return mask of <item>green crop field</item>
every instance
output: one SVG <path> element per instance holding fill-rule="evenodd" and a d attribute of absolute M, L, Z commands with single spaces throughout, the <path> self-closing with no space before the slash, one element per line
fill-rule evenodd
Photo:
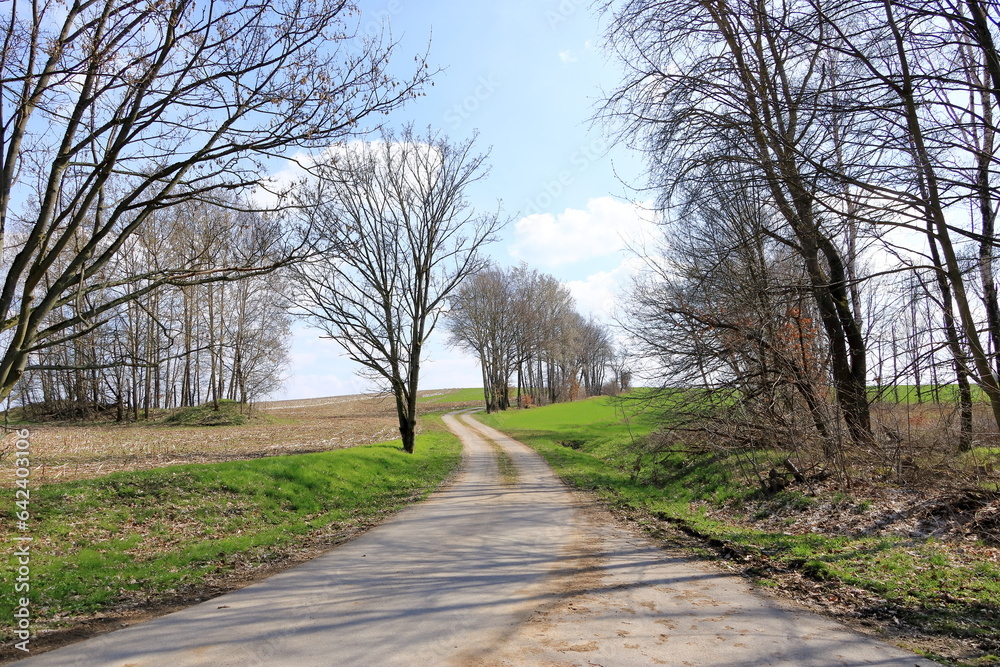
<path fill-rule="evenodd" d="M 440 393 L 436 392 L 429 392 L 418 399 L 419 403 L 427 404 L 436 403 L 450 403 L 484 401 L 483 388 L 465 388 L 463 389 L 457 389 L 445 390 Z"/>

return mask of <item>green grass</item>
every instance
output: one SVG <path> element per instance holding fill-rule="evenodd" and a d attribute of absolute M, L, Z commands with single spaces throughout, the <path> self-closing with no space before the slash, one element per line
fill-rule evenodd
<path fill-rule="evenodd" d="M 898 384 L 896 385 L 887 385 L 880 388 L 876 386 L 869 386 L 868 391 L 871 401 L 880 398 L 887 402 L 916 404 L 920 402 L 925 403 L 932 403 L 936 396 L 941 403 L 957 404 L 959 399 L 958 385 L 954 384 L 939 385 L 936 389 L 929 385 L 922 385 L 918 393 L 916 385 Z M 973 385 L 971 391 L 973 402 L 989 402 L 986 394 L 980 387 Z"/>
<path fill-rule="evenodd" d="M 265 415 L 257 414 L 251 415 L 246 406 L 234 401 L 226 399 L 219 401 L 218 410 L 210 403 L 197 406 L 182 408 L 172 412 L 162 419 L 162 423 L 174 426 L 228 426 L 243 425 L 259 419 L 268 419 Z"/>
<path fill-rule="evenodd" d="M 491 440 L 488 441 L 491 446 L 495 455 L 501 483 L 506 486 L 512 486 L 516 485 L 518 478 L 518 472 L 515 464 L 513 460 L 499 444 Z"/>
<path fill-rule="evenodd" d="M 295 548 L 307 535 L 331 535 L 374 524 L 388 513 L 431 492 L 461 462 L 459 440 L 438 425 L 418 436 L 414 455 L 402 452 L 399 441 L 327 452 L 210 464 L 181 465 L 143 471 L 118 473 L 96 479 L 45 485 L 31 489 L 31 602 L 36 631 L 57 618 L 100 611 L 136 600 L 155 601 L 204 587 L 206 582 L 233 569 L 237 563 L 264 563 L 281 557 L 281 550 Z M 11 619 L 15 600 L 12 585 L 0 588 L 0 615 Z M 3 580 L 11 583 L 15 566 L 10 557 L 3 562 Z M 0 513 L 7 530 L 13 529 L 13 509 L 5 507 Z M 0 630 L 5 641 L 9 638 L 9 625 Z M 4 541 L 13 545 L 12 533 Z"/>
<path fill-rule="evenodd" d="M 458 389 L 445 394 L 429 396 L 425 396 L 418 399 L 418 403 L 444 403 L 463 402 L 484 401 L 483 388 L 466 388 L 464 389 Z"/>
<path fill-rule="evenodd" d="M 762 501 L 754 485 L 748 485 L 739 470 L 747 462 L 720 453 L 650 452 L 635 444 L 656 426 L 652 415 L 633 415 L 627 421 L 612 399 L 600 398 L 573 403 L 477 416 L 478 419 L 534 447 L 570 485 L 594 491 L 610 505 L 633 509 L 673 523 L 727 551 L 740 554 L 759 571 L 795 569 L 816 580 L 838 582 L 868 590 L 885 600 L 885 611 L 929 632 L 974 638 L 990 643 L 1000 636 L 1000 570 L 995 563 L 974 558 L 952 559 L 954 551 L 932 540 L 821 534 L 790 534 L 765 532 L 736 520 L 730 521 L 708 513 L 709 509 L 742 504 L 774 512 L 780 506 L 803 510 L 817 500 L 792 489 Z M 767 460 L 776 453 L 759 452 L 754 455 Z"/>

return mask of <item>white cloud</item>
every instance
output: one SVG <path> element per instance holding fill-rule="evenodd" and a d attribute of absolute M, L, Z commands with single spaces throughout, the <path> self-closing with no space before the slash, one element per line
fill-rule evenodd
<path fill-rule="evenodd" d="M 586 210 L 568 208 L 559 214 L 542 213 L 526 216 L 515 224 L 515 241 L 509 252 L 516 259 L 542 266 L 558 266 L 616 254 L 626 248 L 641 245 L 651 238 L 654 227 L 648 210 L 635 204 L 620 201 L 610 197 L 601 197 L 588 200 Z"/>
<path fill-rule="evenodd" d="M 559 58 L 562 63 L 567 64 L 578 61 L 578 58 L 573 54 L 571 50 L 565 50 L 558 53 Z"/>
<path fill-rule="evenodd" d="M 288 377 L 282 389 L 269 396 L 269 400 L 305 399 L 369 393 L 378 390 L 374 383 L 358 375 L 361 366 L 349 359 L 337 343 L 329 339 L 321 338 L 318 330 L 297 321 L 293 326 Z M 475 387 L 482 386 L 480 367 L 477 359 L 446 345 L 443 329 L 439 328 L 434 331 L 424 350 L 425 355 L 420 372 L 420 389 L 433 389 Z"/>
<path fill-rule="evenodd" d="M 340 156 L 350 152 L 361 155 L 366 152 L 381 151 L 385 144 L 380 140 L 366 141 L 358 139 L 345 143 L 336 143 L 316 152 L 299 151 L 284 161 L 279 169 L 262 180 L 254 190 L 253 197 L 257 204 L 265 208 L 277 208 L 282 198 L 287 196 L 299 183 L 312 177 L 310 170 L 319 165 L 335 161 Z M 418 142 L 409 145 L 427 151 L 433 151 L 437 156 L 437 148 L 422 142 Z M 392 146 L 394 150 L 401 150 L 403 142 L 395 142 Z M 375 155 L 380 158 L 380 153 Z"/>
<path fill-rule="evenodd" d="M 300 152 L 285 161 L 282 168 L 266 177 L 254 188 L 253 195 L 256 204 L 264 208 L 273 209 L 279 207 L 281 195 L 287 192 L 307 174 L 301 164 L 313 161 L 306 154 Z"/>
<path fill-rule="evenodd" d="M 430 359 L 421 364 L 419 385 L 421 389 L 472 388 L 481 387 L 483 383 L 480 367 L 478 359 L 455 349 L 437 354 L 431 354 Z"/>
<path fill-rule="evenodd" d="M 564 283 L 575 299 L 578 312 L 587 317 L 592 317 L 606 323 L 612 322 L 622 295 L 629 285 L 631 278 L 641 271 L 645 264 L 643 258 L 631 257 L 624 260 L 616 267 L 609 271 L 602 271 L 589 275 L 583 280 L 568 281 Z"/>

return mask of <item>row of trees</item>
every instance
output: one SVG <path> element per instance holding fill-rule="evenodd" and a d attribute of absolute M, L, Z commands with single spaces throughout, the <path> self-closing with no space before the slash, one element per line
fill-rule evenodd
<path fill-rule="evenodd" d="M 607 6 L 614 15 L 610 38 L 630 72 L 608 104 L 608 114 L 622 123 L 623 135 L 649 154 L 651 185 L 659 194 L 669 241 L 633 291 L 633 314 L 627 325 L 672 384 L 700 383 L 723 390 L 725 412 L 738 412 L 744 438 L 774 433 L 774 423 L 813 433 L 830 457 L 842 452 L 845 441 L 861 452 L 879 444 L 880 430 L 873 421 L 868 385 L 885 371 L 885 359 L 872 356 L 888 344 L 911 361 L 895 380 L 927 381 L 927 361 L 947 351 L 952 369 L 938 380 L 955 382 L 962 400 L 961 447 L 971 446 L 971 383 L 980 386 L 1000 426 L 1000 305 L 997 288 L 995 219 L 1000 201 L 997 138 L 1000 119 L 1000 6 L 989 0 L 819 0 L 714 2 L 633 0 Z M 907 349 L 899 332 L 904 321 L 912 330 Z"/>
<path fill-rule="evenodd" d="M 417 426 L 417 393 L 424 346 L 434 329 L 448 297 L 470 276 L 486 265 L 480 250 L 503 224 L 499 211 L 479 212 L 468 201 L 465 190 L 487 174 L 486 155 L 473 151 L 474 139 L 454 143 L 431 129 L 419 135 L 408 125 L 398 134 L 384 130 L 381 141 L 337 145 L 310 167 L 311 177 L 301 184 L 296 200 L 308 224 L 304 239 L 311 252 L 309 259 L 294 266 L 294 298 L 297 310 L 343 348 L 362 368 L 362 374 L 394 397 L 404 451 L 413 452 Z"/>
<path fill-rule="evenodd" d="M 31 364 L 38 371 L 61 372 L 58 381 L 37 379 L 30 389 L 57 398 L 127 401 L 130 406 L 191 402 L 210 396 L 253 394 L 255 346 L 263 340 L 261 324 L 273 306 L 258 282 L 238 283 L 241 279 L 266 276 L 307 256 L 304 235 L 285 219 L 255 212 L 249 204 L 253 192 L 268 188 L 266 161 L 293 151 L 320 150 L 378 127 L 377 119 L 416 95 L 430 75 L 419 57 L 411 77 L 400 79 L 387 72 L 394 45 L 376 35 L 359 36 L 357 7 L 343 0 L 175 0 L 136 2 L 129 0 L 71 0 L 67 2 L 3 3 L 0 59 L 0 399 L 8 397 Z"/>
<path fill-rule="evenodd" d="M 449 304 L 448 328 L 452 344 L 477 356 L 481 364 L 487 412 L 510 408 L 511 385 L 516 386 L 516 404 L 520 407 L 596 395 L 613 388 L 604 386 L 610 370 L 620 386 L 622 375 L 620 358 L 616 356 L 612 336 L 606 326 L 583 318 L 577 311 L 570 291 L 552 276 L 539 273 L 522 265 L 514 268 L 489 267 L 473 275 L 457 289 Z"/>
<path fill-rule="evenodd" d="M 97 323 L 85 321 L 69 329 L 69 336 L 31 355 L 17 392 L 22 403 L 55 414 L 85 417 L 113 409 L 117 419 L 148 417 L 151 409 L 190 406 L 226 398 L 246 403 L 278 388 L 287 359 L 290 325 L 285 294 L 281 294 L 274 275 L 253 275 L 236 280 L 210 282 L 179 286 L 164 285 L 146 292 L 146 279 L 139 277 L 145 269 L 182 263 L 192 266 L 234 265 L 253 255 L 262 257 L 275 252 L 274 243 L 280 239 L 279 225 L 267 223 L 261 215 L 189 202 L 162 211 L 129 240 L 120 262 L 107 275 L 108 290 L 91 295 L 91 299 L 114 301 L 124 294 L 139 292 L 143 295 L 106 310 Z M 75 301 L 62 305 L 53 315 L 54 322 L 78 318 L 84 305 Z"/>
<path fill-rule="evenodd" d="M 484 157 L 433 134 L 384 135 L 381 142 L 350 143 L 380 127 L 378 119 L 417 95 L 431 74 L 419 55 L 412 75 L 402 79 L 388 73 L 395 45 L 383 35 L 361 34 L 358 8 L 346 0 L 167 0 L 163 2 L 74 0 L 64 3 L 6 3 L 0 61 L 0 400 L 23 380 L 26 397 L 90 407 L 112 403 L 122 411 L 258 395 L 278 378 L 288 326 L 278 288 L 396 395 L 404 447 L 412 452 L 420 352 L 448 292 L 481 264 L 477 251 L 500 223 L 498 214 L 476 216 L 465 199 L 465 188 L 485 173 Z M 267 160 L 296 151 L 321 155 L 306 165 L 310 178 L 280 192 L 267 178 Z M 266 192 L 278 201 L 272 212 L 257 211 L 252 197 Z M 277 275 L 292 276 L 280 288 L 272 286 Z"/>
<path fill-rule="evenodd" d="M 392 112 L 418 93 L 431 76 L 420 56 L 412 76 L 401 80 L 387 73 L 394 45 L 377 35 L 359 36 L 356 6 L 345 0 L 167 0 L 163 2 L 74 0 L 64 3 L 8 3 L 0 48 L 0 399 L 7 398 L 28 371 L 24 395 L 81 407 L 114 404 L 121 411 L 252 396 L 274 378 L 286 321 L 268 281 L 283 270 L 294 279 L 283 291 L 395 397 L 405 449 L 412 452 L 421 351 L 450 292 L 484 265 L 478 250 L 501 224 L 499 213 L 477 214 L 466 200 L 465 189 L 485 174 L 485 157 L 472 152 L 472 142 L 453 144 L 431 131 L 418 137 L 411 128 L 369 143 L 348 141 L 379 126 L 372 118 Z M 533 391 L 554 401 L 579 372 L 590 389 L 602 382 L 598 362 L 567 361 L 569 353 L 537 348 L 519 365 Z M 304 164 L 310 176 L 277 196 L 275 211 L 256 211 L 252 196 L 270 188 L 265 161 L 295 150 L 320 154 Z M 557 335 L 567 339 L 584 325 L 559 323 Z"/>

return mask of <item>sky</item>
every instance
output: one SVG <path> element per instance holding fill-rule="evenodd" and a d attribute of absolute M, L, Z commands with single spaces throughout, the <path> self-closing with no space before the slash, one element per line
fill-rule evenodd
<path fill-rule="evenodd" d="M 486 252 L 499 266 L 511 266 L 523 262 L 564 282 L 574 296 L 580 313 L 610 323 L 623 286 L 641 264 L 627 248 L 654 236 L 654 231 L 632 185 L 643 184 L 643 158 L 611 140 L 612 128 L 594 119 L 606 94 L 620 82 L 621 66 L 603 50 L 603 24 L 586 0 L 561 0 L 447 3 L 405 0 L 361 1 L 361 33 L 375 34 L 386 24 L 399 42 L 391 66 L 402 79 L 414 66 L 414 56 L 426 54 L 432 71 L 438 69 L 425 93 L 388 118 L 390 127 L 412 122 L 418 130 L 429 126 L 458 141 L 477 134 L 476 148 L 490 153 L 491 172 L 467 191 L 472 205 L 487 212 L 499 204 L 510 223 Z M 275 399 L 305 398 L 358 393 L 372 389 L 336 344 L 302 323 L 294 325 L 288 378 Z M 441 324 L 430 339 L 420 381 L 421 389 L 482 386 L 477 359 L 449 347 Z"/>

